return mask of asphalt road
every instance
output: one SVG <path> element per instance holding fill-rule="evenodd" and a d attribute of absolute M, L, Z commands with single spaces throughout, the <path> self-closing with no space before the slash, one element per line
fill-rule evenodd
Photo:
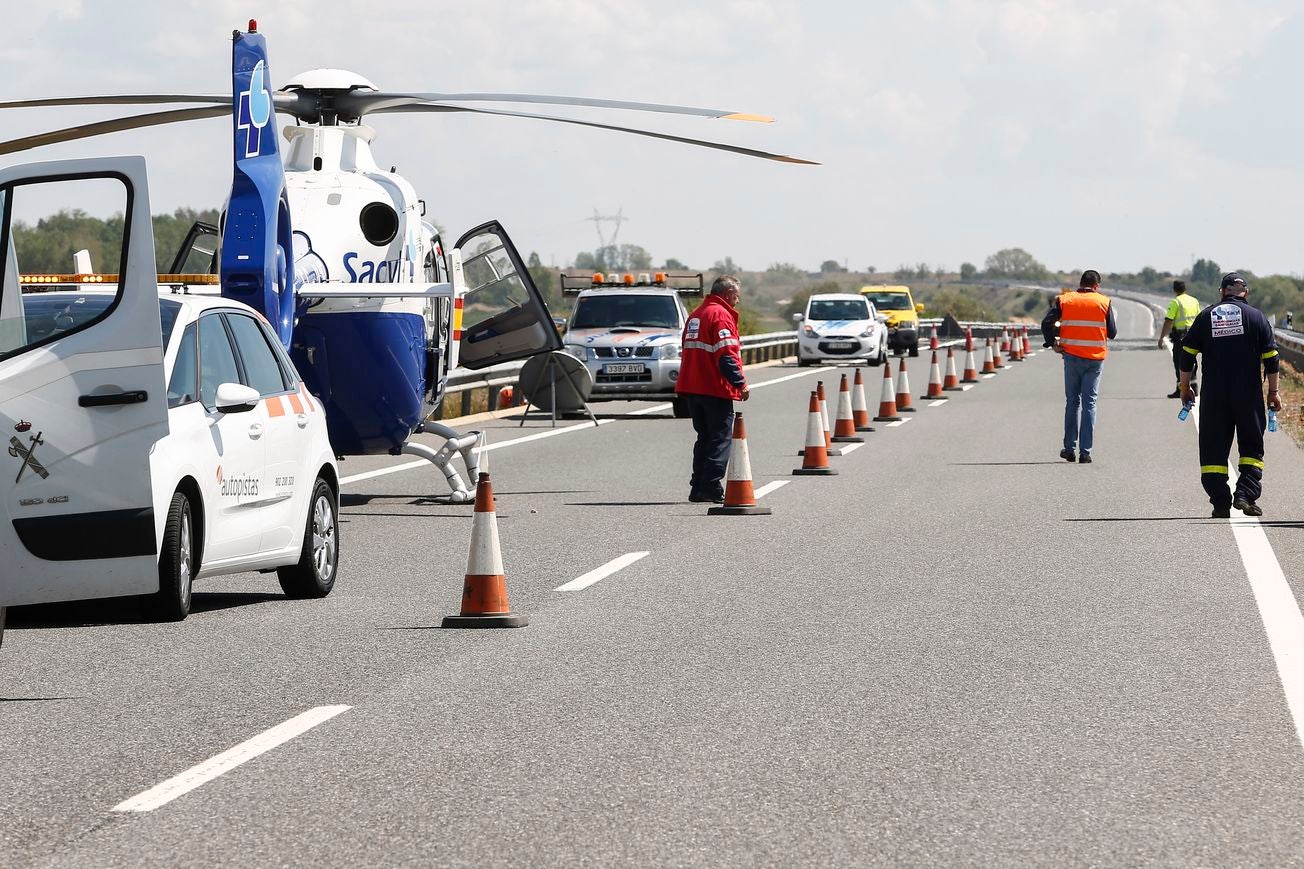
<path fill-rule="evenodd" d="M 763 498 L 773 516 L 712 518 L 686 499 L 690 426 L 664 414 L 622 415 L 649 405 L 598 405 L 604 425 L 488 422 L 503 555 L 514 608 L 532 620 L 524 630 L 455 632 L 436 627 L 458 604 L 470 530 L 469 509 L 435 503 L 443 483 L 426 467 L 346 484 L 341 581 L 325 601 L 285 601 L 267 576 L 233 576 L 201 585 L 194 614 L 179 626 L 142 623 L 122 601 L 13 610 L 0 661 L 0 852 L 5 866 L 264 865 L 1283 865 L 1304 863 L 1304 755 L 1289 704 L 1291 608 L 1299 615 L 1301 456 L 1285 434 L 1269 437 L 1262 523 L 1210 519 L 1198 478 L 1194 422 L 1177 422 L 1168 354 L 1153 350 L 1153 324 L 1141 306 L 1119 302 L 1121 337 L 1105 366 L 1094 465 L 1058 461 L 1062 405 L 1059 359 L 1043 351 L 935 407 L 921 400 L 907 424 L 877 430 L 827 478 L 796 478 L 807 393 L 820 376 L 836 388 L 836 369 L 753 368 L 754 397 L 745 406 L 755 484 L 786 483 Z M 114 812 L 122 802 L 311 709 L 351 707 L 150 812 Z M 649 554 L 578 592 L 554 590 L 618 557 Z M 1242 555 L 1261 533 L 1285 572 L 1274 610 L 1262 550 Z M 349 460 L 349 475 L 408 463 L 409 459 Z M 928 372 L 925 356 L 910 365 L 913 393 L 923 394 Z M 867 369 L 870 403 L 877 400 L 879 369 Z"/>

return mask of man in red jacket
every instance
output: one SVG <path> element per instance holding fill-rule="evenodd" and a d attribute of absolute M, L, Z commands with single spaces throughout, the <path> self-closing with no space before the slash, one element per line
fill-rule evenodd
<path fill-rule="evenodd" d="M 682 337 L 682 358 L 676 391 L 687 403 L 697 436 L 693 453 L 693 466 L 689 501 L 723 503 L 724 496 L 722 483 L 731 451 L 735 400 L 748 401 L 749 391 L 743 372 L 738 331 L 737 307 L 741 294 L 741 284 L 736 276 L 724 275 L 714 280 L 709 297 L 689 315 Z"/>

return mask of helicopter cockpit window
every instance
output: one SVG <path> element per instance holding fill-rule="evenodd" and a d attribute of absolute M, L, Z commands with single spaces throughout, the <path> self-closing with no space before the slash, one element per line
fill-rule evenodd
<path fill-rule="evenodd" d="M 130 208 L 127 186 L 114 176 L 70 179 L 21 181 L 0 190 L 3 230 L 0 234 L 0 253 L 4 266 L 0 274 L 0 359 L 22 353 L 86 328 L 108 316 L 122 295 L 115 277 L 126 268 L 125 227 Z M 87 271 L 87 256 L 93 271 L 114 276 L 70 289 L 68 278 L 53 278 Z M 58 293 L 58 304 L 35 304 L 45 293 Z"/>

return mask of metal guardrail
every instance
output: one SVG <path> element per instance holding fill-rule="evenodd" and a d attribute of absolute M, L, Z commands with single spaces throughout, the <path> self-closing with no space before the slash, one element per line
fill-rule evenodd
<path fill-rule="evenodd" d="M 1274 332 L 1278 347 L 1282 358 L 1297 369 L 1304 370 L 1304 335 L 1276 327 Z"/>
<path fill-rule="evenodd" d="M 487 390 L 484 407 L 492 410 L 498 405 L 498 393 L 505 387 L 515 387 L 525 362 L 521 360 L 474 371 L 459 368 L 450 373 L 446 383 L 444 401 L 439 412 L 446 419 L 473 414 L 476 408 L 475 393 L 479 390 Z M 797 331 L 782 331 L 740 337 L 744 365 L 751 365 L 796 356 Z M 987 323 L 983 322 L 961 322 L 960 327 L 972 327 L 975 337 L 988 337 L 1014 325 L 1026 326 L 1034 333 L 1040 333 L 1040 324 Z M 920 320 L 921 329 L 942 324 L 940 317 Z M 513 397 L 513 406 L 524 402 L 517 392 Z"/>

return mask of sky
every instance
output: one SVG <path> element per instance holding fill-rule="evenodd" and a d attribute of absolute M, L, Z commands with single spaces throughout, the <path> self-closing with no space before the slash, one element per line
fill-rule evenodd
<path fill-rule="evenodd" d="M 1304 117 L 1297 92 L 1304 77 L 1304 1 L 1151 0 L 1147 2 L 908 0 L 898 2 L 488 0 L 452 3 L 435 0 L 281 0 L 266 4 L 225 0 L 39 0 L 7 8 L 0 100 L 99 93 L 229 93 L 230 33 L 255 16 L 268 41 L 273 84 L 312 67 L 347 67 L 390 91 L 500 91 L 573 95 L 711 107 L 774 116 L 774 125 L 575 108 L 553 113 L 726 142 L 820 161 L 820 167 L 783 164 L 613 133 L 535 121 L 466 115 L 374 116 L 376 160 L 409 178 L 450 237 L 487 219 L 500 219 L 519 247 L 559 266 L 598 243 L 593 211 L 627 216 L 618 239 L 702 269 L 727 256 L 747 270 L 788 262 L 813 271 L 825 260 L 890 271 L 902 264 L 957 268 L 1003 248 L 1021 246 L 1054 270 L 1183 271 L 1201 257 L 1261 274 L 1303 272 Z M 1 157 L 0 163 L 137 153 L 148 158 L 153 211 L 220 206 L 230 183 L 230 120 L 220 119 L 113 135 Z M 2 139 L 129 112 L 87 108 L 3 110 Z"/>

